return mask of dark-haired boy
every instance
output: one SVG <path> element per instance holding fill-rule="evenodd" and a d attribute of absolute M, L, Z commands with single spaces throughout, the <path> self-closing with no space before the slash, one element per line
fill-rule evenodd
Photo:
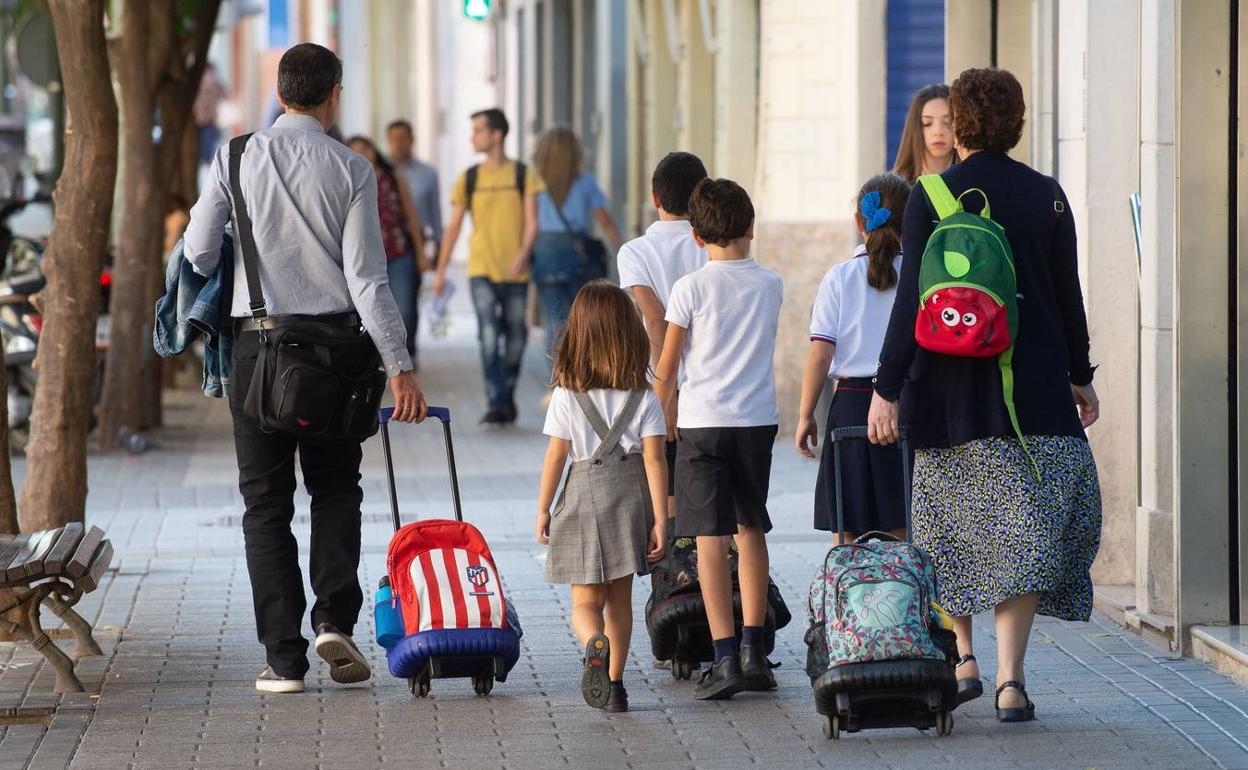
<path fill-rule="evenodd" d="M 767 601 L 769 562 L 765 534 L 772 526 L 766 507 L 772 451 L 778 425 L 773 358 L 783 288 L 780 276 L 749 258 L 755 214 L 747 193 L 733 181 L 708 179 L 698 184 L 691 197 L 689 210 L 694 239 L 709 250 L 707 265 L 677 281 L 672 290 L 666 312 L 667 332 L 655 384 L 669 423 L 679 429 L 676 468 L 677 535 L 697 538 L 699 580 L 715 649 L 715 660 L 695 687 L 695 699 L 724 699 L 744 690 L 771 690 L 777 686 L 765 654 L 763 631 Z M 739 649 L 735 635 L 732 582 L 728 559 L 729 537 L 735 537 L 739 551 L 739 579 L 744 627 Z M 676 377 L 682 363 L 684 374 L 679 410 L 675 401 Z"/>
<path fill-rule="evenodd" d="M 660 219 L 651 224 L 643 235 L 628 242 L 620 248 L 617 259 L 620 287 L 630 291 L 641 311 L 651 344 L 651 361 L 656 370 L 662 353 L 667 324 L 665 314 L 672 288 L 676 281 L 706 264 L 707 250 L 694 241 L 689 220 L 689 202 L 693 189 L 708 176 L 704 164 L 697 156 L 687 152 L 671 152 L 658 163 L 652 175 L 652 201 Z M 669 516 L 675 516 L 674 503 L 676 441 L 668 441 L 667 448 L 669 491 Z M 674 435 L 675 429 L 671 424 L 668 432 Z M 677 387 L 682 376 L 678 370 Z"/>

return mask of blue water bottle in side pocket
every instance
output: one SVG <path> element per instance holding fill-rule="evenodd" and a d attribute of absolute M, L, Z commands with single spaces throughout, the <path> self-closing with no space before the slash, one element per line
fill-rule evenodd
<path fill-rule="evenodd" d="M 375 613 L 376 642 L 388 650 L 404 637 L 404 628 L 403 621 L 397 598 L 393 593 L 388 576 L 382 577 L 375 597 Z"/>

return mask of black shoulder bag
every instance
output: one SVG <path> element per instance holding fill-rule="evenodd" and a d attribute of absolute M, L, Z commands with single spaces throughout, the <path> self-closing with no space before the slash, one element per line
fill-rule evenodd
<path fill-rule="evenodd" d="M 229 182 L 233 199 L 235 231 L 241 245 L 251 316 L 260 326 L 260 348 L 243 411 L 266 432 L 286 434 L 302 440 L 364 440 L 378 431 L 378 411 L 387 383 L 375 345 L 354 313 L 323 316 L 269 316 L 261 289 L 258 268 L 259 257 L 240 182 L 241 159 L 250 134 L 234 138 L 230 143 Z"/>
<path fill-rule="evenodd" d="M 562 206 L 556 203 L 551 195 L 551 203 L 561 223 L 570 237 L 581 264 L 581 274 L 587 281 L 602 279 L 607 276 L 606 249 L 605 245 L 602 241 L 587 234 L 574 231 L 562 211 Z"/>

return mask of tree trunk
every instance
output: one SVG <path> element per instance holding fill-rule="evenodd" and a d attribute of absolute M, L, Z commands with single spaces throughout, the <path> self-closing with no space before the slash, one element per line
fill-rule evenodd
<path fill-rule="evenodd" d="M 100 447 L 116 448 L 122 427 L 133 430 L 160 425 L 162 393 L 159 362 L 151 351 L 150 326 L 152 304 L 163 290 L 163 263 L 164 221 L 170 193 L 176 191 L 182 138 L 205 66 L 220 0 L 200 0 L 192 16 L 194 27 L 188 36 L 178 36 L 183 20 L 175 0 L 128 0 L 122 22 L 122 34 L 113 59 L 120 84 L 125 129 L 123 159 L 127 191 L 110 305 L 111 334 L 100 413 Z M 152 143 L 153 114 L 160 114 L 161 142 Z"/>
<path fill-rule="evenodd" d="M 143 419 L 143 401 L 147 394 L 144 363 L 150 346 L 150 314 L 154 300 L 152 275 L 163 239 L 164 185 L 158 166 L 157 146 L 152 141 L 158 81 L 173 46 L 174 0 L 127 0 L 121 19 L 121 34 L 110 53 L 118 84 L 122 113 L 122 172 L 125 183 L 122 215 L 110 299 L 110 337 L 99 414 L 99 442 L 102 449 L 116 449 L 122 429 L 141 431 Z"/>
<path fill-rule="evenodd" d="M 184 129 L 179 161 L 179 175 L 177 191 L 185 202 L 188 208 L 194 205 L 198 197 L 199 143 L 199 130 L 194 121 L 187 121 Z"/>
<path fill-rule="evenodd" d="M 47 0 L 57 41 L 68 118 L 65 133 L 65 168 L 72 171 L 61 176 L 54 191 L 55 219 L 42 266 L 47 279 L 41 336 L 36 363 L 39 369 L 27 455 L 28 473 L 21 497 L 21 526 L 26 532 L 83 520 L 87 488 L 86 439 L 90 416 L 89 397 L 95 374 L 95 328 L 99 299 L 98 281 L 102 256 L 107 248 L 117 163 L 118 115 L 111 82 L 103 24 L 105 0 Z"/>

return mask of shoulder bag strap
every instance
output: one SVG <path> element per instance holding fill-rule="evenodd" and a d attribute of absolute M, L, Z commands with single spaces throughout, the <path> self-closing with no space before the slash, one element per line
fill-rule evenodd
<path fill-rule="evenodd" d="M 517 160 L 515 163 L 515 175 L 516 187 L 522 202 L 522 206 L 525 197 L 526 179 L 526 165 L 521 161 Z"/>
<path fill-rule="evenodd" d="M 615 451 L 618 446 L 623 434 L 631 423 L 641 403 L 644 394 L 643 390 L 633 390 L 624 406 L 616 417 L 614 423 L 605 437 L 601 437 L 601 442 L 590 460 L 599 461 L 605 456 Z"/>
<path fill-rule="evenodd" d="M 466 210 L 471 214 L 472 206 L 472 202 L 477 182 L 479 165 L 473 165 L 466 171 L 465 178 L 465 197 L 466 201 L 465 206 Z"/>
<path fill-rule="evenodd" d="M 258 255 L 251 224 L 241 187 L 241 161 L 246 145 L 252 134 L 246 134 L 231 139 L 229 146 L 229 182 L 233 201 L 235 230 L 240 242 L 246 279 L 249 295 L 249 310 L 253 318 L 263 318 L 267 316 L 267 307 L 261 288 L 258 270 Z"/>

